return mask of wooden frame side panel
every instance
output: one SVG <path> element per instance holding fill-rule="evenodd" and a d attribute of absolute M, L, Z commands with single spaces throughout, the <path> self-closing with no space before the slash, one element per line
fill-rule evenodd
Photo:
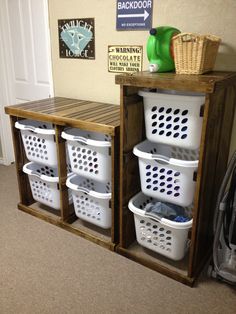
<path fill-rule="evenodd" d="M 119 242 L 119 208 L 120 210 L 119 201 L 120 184 L 119 177 L 119 148 L 120 150 L 119 144 L 120 128 L 116 128 L 114 137 L 112 137 L 112 141 L 111 154 L 112 161 L 111 165 L 112 169 L 112 198 L 111 202 L 112 212 L 112 221 L 111 236 L 111 240 L 114 244 Z"/>
<path fill-rule="evenodd" d="M 56 125 L 55 128 L 55 138 L 57 150 L 58 171 L 59 177 L 60 200 L 61 208 L 61 216 L 63 221 L 67 221 L 73 213 L 73 211 L 70 207 L 69 204 L 68 193 L 68 189 L 66 185 L 67 173 L 67 161 L 66 154 L 65 141 L 61 136 L 61 134 L 64 128 Z"/>
<path fill-rule="evenodd" d="M 200 151 L 200 160 L 199 164 L 195 203 L 194 221 L 192 231 L 192 241 L 190 253 L 189 276 L 195 276 L 200 272 L 211 252 L 213 239 L 213 221 L 217 196 L 227 165 L 230 142 L 234 112 L 235 102 L 235 89 L 232 85 L 225 89 L 220 89 L 211 95 L 207 95 L 206 105 L 205 110 L 206 110 L 204 118 L 205 120 L 202 133 L 202 139 Z"/>
<path fill-rule="evenodd" d="M 121 247 L 127 248 L 135 239 L 135 232 L 133 215 L 128 208 L 128 202 L 131 197 L 140 190 L 140 180 L 139 175 L 138 160 L 136 156 L 134 156 L 132 151 L 134 146 L 144 140 L 144 121 L 143 106 L 142 99 L 137 94 L 138 88 L 121 86 L 121 121 L 120 154 L 120 243 Z"/>
<path fill-rule="evenodd" d="M 30 205 L 34 202 L 35 202 L 33 198 L 28 178 L 28 175 L 23 172 L 23 167 L 28 161 L 26 157 L 26 156 L 21 136 L 20 130 L 16 129 L 15 126 L 15 122 L 20 119 L 16 117 L 10 116 L 11 127 L 12 131 L 13 147 L 14 145 L 15 163 L 19 190 L 20 202 L 25 205 Z"/>

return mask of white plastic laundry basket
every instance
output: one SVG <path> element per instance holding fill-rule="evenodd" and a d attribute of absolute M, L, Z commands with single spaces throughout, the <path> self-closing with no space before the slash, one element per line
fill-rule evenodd
<path fill-rule="evenodd" d="M 31 161 L 42 164 L 47 165 L 51 167 L 57 167 L 57 157 L 56 144 L 54 139 L 55 137 L 55 131 L 52 124 L 33 120 L 20 120 L 15 123 L 16 128 L 20 129 L 23 142 L 27 158 Z"/>
<path fill-rule="evenodd" d="M 72 128 L 62 132 L 62 137 L 67 140 L 67 144 L 69 157 L 71 166 L 73 172 L 88 178 L 103 182 L 111 181 L 111 158 L 110 154 L 111 140 L 110 136 L 101 133 L 97 133 L 89 131 L 84 131 L 76 128 Z"/>
<path fill-rule="evenodd" d="M 197 170 L 198 162 L 198 150 L 189 150 L 172 146 L 154 143 L 145 140 L 134 147 L 133 152 L 135 155 L 139 157 L 139 167 L 141 184 L 141 188 L 144 194 L 168 202 L 182 206 L 189 206 L 193 200 L 195 189 L 195 174 Z"/>
<path fill-rule="evenodd" d="M 77 217 L 103 228 L 107 229 L 111 227 L 111 207 L 110 203 L 111 197 L 111 187 L 109 181 L 107 184 L 79 176 L 75 174 L 67 179 L 66 184 L 72 191 L 72 194 L 75 212 Z"/>
<path fill-rule="evenodd" d="M 145 118 L 146 136 L 149 141 L 156 142 L 191 149 L 196 149 L 200 147 L 200 142 L 202 123 L 202 106 L 206 100 L 203 94 L 183 93 L 172 91 L 161 91 L 155 92 L 143 91 L 139 91 L 139 95 L 143 97 Z"/>
<path fill-rule="evenodd" d="M 60 193 L 58 184 L 59 180 L 57 169 L 46 166 L 40 165 L 33 162 L 29 162 L 23 166 L 23 171 L 28 175 L 32 193 L 34 199 L 39 202 L 55 209 L 60 209 Z"/>
<path fill-rule="evenodd" d="M 192 219 L 187 222 L 176 222 L 163 218 L 151 218 L 145 215 L 145 206 L 149 203 L 155 200 L 151 197 L 146 196 L 141 192 L 132 198 L 129 202 L 128 206 L 130 210 L 134 213 L 134 217 L 136 234 L 137 241 L 140 245 L 174 260 L 181 260 L 184 256 L 188 248 L 189 243 L 188 238 L 188 232 L 192 225 Z M 189 208 L 185 210 L 191 211 L 191 209 Z"/>

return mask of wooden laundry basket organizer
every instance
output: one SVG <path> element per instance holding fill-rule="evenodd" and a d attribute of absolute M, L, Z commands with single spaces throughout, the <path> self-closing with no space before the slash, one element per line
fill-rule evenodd
<path fill-rule="evenodd" d="M 176 73 L 179 74 L 202 74 L 209 71 L 213 70 L 221 38 L 211 35 L 202 35 L 190 33 L 182 33 L 173 37 L 173 46 L 175 63 Z"/>

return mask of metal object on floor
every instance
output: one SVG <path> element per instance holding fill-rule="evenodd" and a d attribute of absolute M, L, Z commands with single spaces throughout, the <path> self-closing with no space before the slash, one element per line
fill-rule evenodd
<path fill-rule="evenodd" d="M 215 232 L 213 248 L 213 265 L 209 266 L 208 273 L 212 277 L 236 286 L 236 151 L 235 151 L 230 161 L 225 175 L 221 185 L 218 197 L 216 206 L 216 210 L 214 220 L 214 232 Z"/>

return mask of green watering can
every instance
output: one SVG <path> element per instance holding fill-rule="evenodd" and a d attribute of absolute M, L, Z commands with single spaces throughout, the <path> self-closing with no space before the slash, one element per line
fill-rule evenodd
<path fill-rule="evenodd" d="M 172 37 L 176 35 L 181 32 L 179 30 L 173 27 L 167 26 L 162 26 L 150 29 L 150 35 L 147 42 L 147 55 L 149 62 L 149 72 L 163 72 L 174 71 L 175 67 L 172 51 Z"/>

